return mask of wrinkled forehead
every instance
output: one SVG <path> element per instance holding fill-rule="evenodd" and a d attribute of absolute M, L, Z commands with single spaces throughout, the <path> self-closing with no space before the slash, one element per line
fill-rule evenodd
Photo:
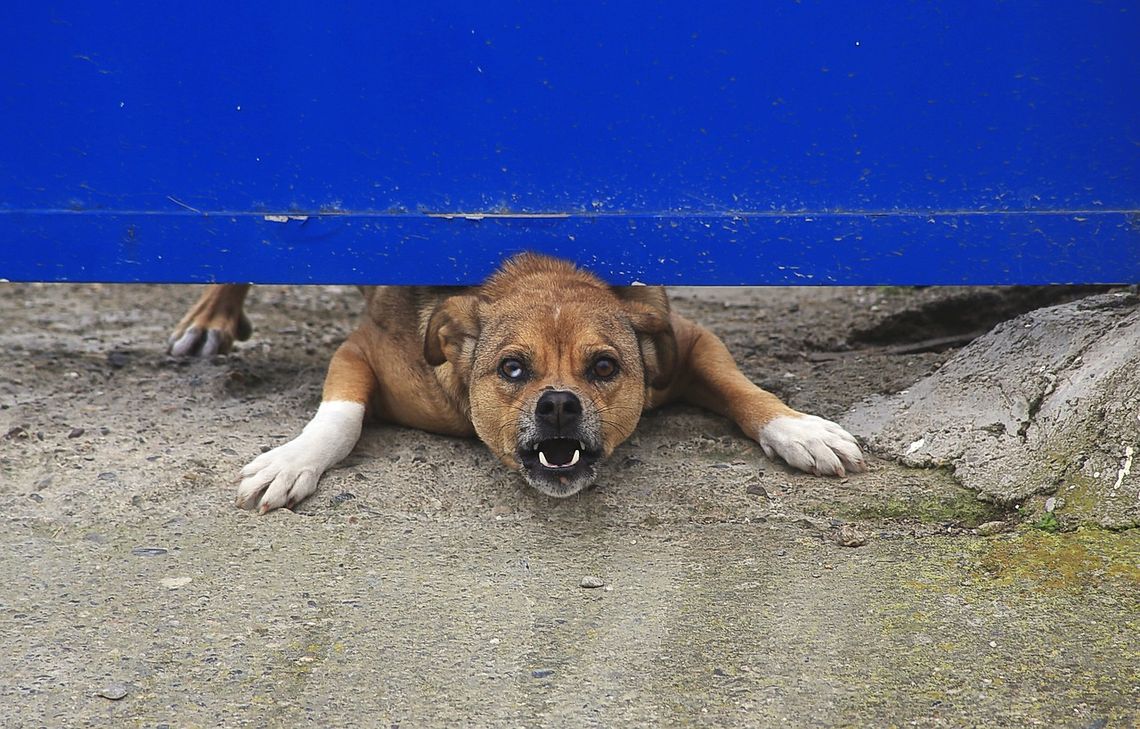
<path fill-rule="evenodd" d="M 514 309 L 500 312 L 490 311 L 482 323 L 480 347 L 481 353 L 492 354 L 519 347 L 538 353 L 556 350 L 568 353 L 609 348 L 621 353 L 637 347 L 637 341 L 628 320 L 618 308 L 600 303 L 568 302 L 564 303 L 537 303 L 523 310 Z"/>

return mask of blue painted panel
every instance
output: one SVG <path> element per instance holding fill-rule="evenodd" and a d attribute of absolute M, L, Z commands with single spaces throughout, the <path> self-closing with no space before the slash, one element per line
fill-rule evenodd
<path fill-rule="evenodd" d="M 622 215 L 555 218 L 443 218 L 420 215 L 355 215 L 319 216 L 275 222 L 248 215 L 64 214 L 57 215 L 13 214 L 14 223 L 26 232 L 32 255 L 17 255 L 7 266 L 11 280 L 300 283 L 317 282 L 412 284 L 480 282 L 505 255 L 530 249 L 576 260 L 615 283 L 686 284 L 1035 284 L 1140 281 L 1140 256 L 1136 256 L 1137 215 L 1018 214 L 755 216 L 690 215 L 675 217 Z M 75 246 L 68 242 L 87 237 L 113 242 L 96 246 Z"/>
<path fill-rule="evenodd" d="M 578 259 L 613 279 L 687 283 L 899 283 L 1140 281 L 1140 8 L 1138 2 L 775 2 L 726 4 L 577 2 L 231 3 L 203 0 L 192 7 L 126 2 L 16 3 L 0 33 L 0 278 L 45 280 L 469 282 L 516 248 L 550 250 Z M 433 214 L 507 213 L 494 220 L 449 220 Z M 274 223 L 264 215 L 307 214 L 309 222 Z M 517 214 L 566 216 L 540 222 Z"/>

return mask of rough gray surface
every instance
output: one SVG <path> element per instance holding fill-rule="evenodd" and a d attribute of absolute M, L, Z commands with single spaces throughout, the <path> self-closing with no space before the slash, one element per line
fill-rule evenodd
<path fill-rule="evenodd" d="M 315 408 L 327 359 L 354 319 L 360 300 L 352 290 L 257 288 L 250 298 L 255 338 L 232 357 L 185 364 L 162 355 L 166 334 L 195 293 L 176 287 L 0 286 L 0 645 L 0 724 L 7 726 L 640 726 L 888 726 L 1130 726 L 1137 716 L 1138 531 L 1047 534 L 977 499 L 945 473 L 878 461 L 868 473 L 843 480 L 815 479 L 770 463 L 726 421 L 683 407 L 651 415 L 608 464 L 600 486 L 565 502 L 538 496 L 498 465 L 479 444 L 384 426 L 368 428 L 358 449 L 299 510 L 257 517 L 232 507 L 235 471 L 256 453 L 295 435 Z M 846 348 L 848 333 L 924 306 L 971 295 L 968 291 L 871 289 L 789 290 L 680 291 L 676 305 L 723 335 L 749 375 L 799 407 L 834 417 L 869 394 L 894 392 L 941 367 L 947 352 Z M 978 538 L 973 527 L 1001 518 L 1010 526 L 998 536 Z M 853 523 L 866 545 L 840 546 Z M 604 588 L 580 588 L 583 576 L 599 577 Z"/>
<path fill-rule="evenodd" d="M 875 452 L 913 466 L 949 466 L 962 484 L 996 503 L 1019 502 L 1034 494 L 1058 494 L 1057 518 L 1070 524 L 1093 523 L 1114 529 L 1140 525 L 1140 296 L 1124 292 L 1095 296 L 1072 303 L 1040 309 L 1003 324 L 960 351 L 937 372 L 899 394 L 875 396 L 848 413 L 843 422 L 865 438 Z"/>

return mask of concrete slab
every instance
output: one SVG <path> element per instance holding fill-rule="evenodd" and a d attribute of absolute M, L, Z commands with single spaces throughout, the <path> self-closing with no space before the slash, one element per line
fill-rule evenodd
<path fill-rule="evenodd" d="M 294 435 L 316 403 L 325 362 L 359 304 L 352 291 L 259 289 L 254 292 L 255 339 L 233 357 L 190 363 L 171 361 L 160 352 L 168 328 L 193 293 L 160 287 L 0 286 L 0 502 L 0 715 L 5 726 L 416 726 L 711 725 L 1128 726 L 1137 720 L 1138 531 L 1050 534 L 1018 523 L 1017 512 L 979 501 L 945 472 L 876 460 L 870 473 L 844 480 L 814 479 L 772 463 L 723 420 L 682 407 L 651 415 L 608 465 L 600 486 L 566 502 L 540 497 L 495 463 L 480 444 L 383 426 L 368 429 L 358 449 L 299 510 L 258 517 L 232 508 L 233 475 L 255 453 Z M 948 352 L 855 351 L 822 362 L 807 355 L 843 344 L 850 330 L 935 297 L 930 291 L 851 289 L 683 293 L 677 305 L 723 334 L 749 374 L 800 407 L 834 417 L 870 393 L 904 387 L 941 366 Z M 865 546 L 839 546 L 843 527 L 859 529 Z M 977 536 L 978 524 L 1001 520 L 996 536 Z M 586 576 L 601 578 L 603 588 L 580 587 Z"/>

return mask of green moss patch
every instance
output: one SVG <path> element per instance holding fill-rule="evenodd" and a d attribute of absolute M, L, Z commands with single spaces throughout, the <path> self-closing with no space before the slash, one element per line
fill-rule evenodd
<path fill-rule="evenodd" d="M 996 505 L 978 500 L 972 491 L 961 489 L 949 494 L 905 496 L 899 495 L 876 499 L 861 499 L 855 502 L 839 505 L 831 509 L 831 513 L 842 518 L 858 520 L 916 520 L 923 523 L 948 523 L 963 527 L 973 527 L 985 522 L 1002 519 L 1005 512 Z"/>
<path fill-rule="evenodd" d="M 1051 533 L 1035 529 L 1025 529 L 1007 538 L 980 542 L 975 546 L 976 570 L 1002 586 L 1015 582 L 1028 582 L 1047 589 L 1084 589 L 1109 584 L 1129 586 L 1140 593 L 1140 532 L 1113 532 L 1095 529 L 1084 529 L 1070 533 Z"/>

